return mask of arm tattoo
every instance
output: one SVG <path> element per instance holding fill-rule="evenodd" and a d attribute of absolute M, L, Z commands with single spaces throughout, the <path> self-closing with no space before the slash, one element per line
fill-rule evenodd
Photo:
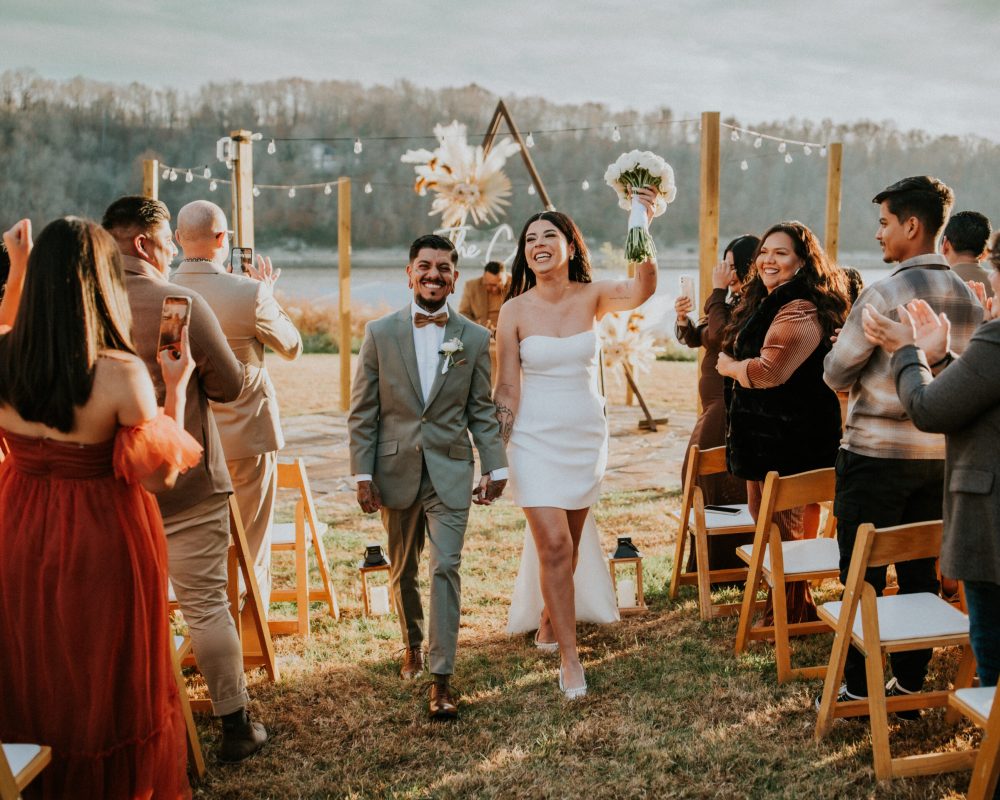
<path fill-rule="evenodd" d="M 495 401 L 496 413 L 495 415 L 499 425 L 501 437 L 504 445 L 508 444 L 511 436 L 514 419 L 514 415 L 512 410 L 501 402 Z"/>

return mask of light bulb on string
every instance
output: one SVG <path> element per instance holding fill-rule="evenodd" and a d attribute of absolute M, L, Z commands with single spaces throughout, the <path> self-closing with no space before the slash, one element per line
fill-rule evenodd
<path fill-rule="evenodd" d="M 252 192 L 253 196 L 255 197 L 259 197 L 261 193 L 260 189 L 256 186 L 254 186 Z"/>
<path fill-rule="evenodd" d="M 212 174 L 210 168 L 206 167 L 203 172 L 203 178 L 208 179 L 210 179 Z"/>
<path fill-rule="evenodd" d="M 529 184 L 528 189 L 527 191 L 529 195 L 534 195 L 536 194 L 536 190 L 534 184 Z"/>
<path fill-rule="evenodd" d="M 754 148 L 759 149 L 762 147 L 763 143 L 763 138 L 758 136 L 755 140 L 754 143 Z"/>
<path fill-rule="evenodd" d="M 793 162 L 793 158 L 791 154 L 790 153 L 786 153 L 784 160 L 786 164 L 790 164 Z"/>
<path fill-rule="evenodd" d="M 186 183 L 190 183 L 193 182 L 194 177 L 192 172 L 189 168 L 186 173 L 185 180 Z"/>
<path fill-rule="evenodd" d="M 170 169 L 168 168 L 164 168 L 161 174 L 161 178 L 166 181 L 169 177 Z"/>
<path fill-rule="evenodd" d="M 176 181 L 178 176 L 176 170 L 172 168 L 170 171 L 169 178 L 170 181 Z"/>
<path fill-rule="evenodd" d="M 530 130 L 525 139 L 525 143 L 528 148 L 534 147 L 535 143 L 534 136 L 533 138 L 533 134 Z"/>
<path fill-rule="evenodd" d="M 785 153 L 787 149 L 787 145 L 786 142 L 782 141 L 778 146 L 778 152 L 781 153 Z"/>
<path fill-rule="evenodd" d="M 273 138 L 269 142 L 267 148 L 267 155 L 274 155 L 276 151 L 276 144 Z"/>
<path fill-rule="evenodd" d="M 370 182 L 366 182 L 364 186 L 364 191 L 366 194 L 370 194 L 373 192 L 373 188 L 371 183 Z"/>
<path fill-rule="evenodd" d="M 748 160 L 742 160 L 740 164 L 740 169 L 743 171 L 747 171 L 749 168 Z"/>
<path fill-rule="evenodd" d="M 588 180 L 584 179 L 581 184 L 581 188 L 584 192 L 585 191 L 589 190 L 590 186 L 590 184 Z"/>
<path fill-rule="evenodd" d="M 827 147 L 823 145 L 820 149 L 819 154 L 820 156 L 825 158 L 827 155 Z"/>
<path fill-rule="evenodd" d="M 293 199 L 296 195 L 296 191 L 295 187 L 291 187 L 288 191 L 288 197 Z"/>
<path fill-rule="evenodd" d="M 215 180 L 211 180 L 209 186 L 209 190 L 213 192 L 217 190 L 217 183 Z"/>
<path fill-rule="evenodd" d="M 327 195 L 331 195 L 332 193 L 332 188 L 330 184 L 329 183 L 325 185 L 324 190 L 324 194 Z"/>
<path fill-rule="evenodd" d="M 355 154 L 361 154 L 363 150 L 363 146 L 362 142 L 360 138 L 356 138 L 354 143 L 353 150 Z"/>
<path fill-rule="evenodd" d="M 730 137 L 732 141 L 736 142 L 740 141 L 740 133 L 736 129 L 732 129 Z"/>
<path fill-rule="evenodd" d="M 808 156 L 812 154 L 812 147 L 808 145 L 803 146 L 803 151 L 806 156 Z"/>
<path fill-rule="evenodd" d="M 612 132 L 611 137 L 614 142 L 619 142 L 621 139 L 621 133 L 619 127 L 615 125 Z"/>

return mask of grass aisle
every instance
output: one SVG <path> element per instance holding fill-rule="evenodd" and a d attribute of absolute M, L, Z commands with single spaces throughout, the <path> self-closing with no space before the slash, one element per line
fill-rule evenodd
<path fill-rule="evenodd" d="M 266 724 L 273 739 L 261 754 L 241 767 L 224 767 L 210 757 L 210 773 L 195 795 L 207 798 L 516 798 L 911 798 L 960 797 L 969 773 L 875 784 L 866 726 L 839 721 L 829 739 L 814 745 L 812 697 L 821 689 L 817 681 L 776 686 L 772 650 L 759 644 L 743 659 L 732 655 L 736 619 L 700 622 L 692 586 L 673 604 L 663 588 L 669 573 L 673 524 L 666 511 L 679 505 L 677 496 L 652 491 L 608 495 L 597 509 L 598 525 L 607 550 L 617 535 L 632 535 L 644 552 L 650 614 L 607 626 L 580 625 L 581 650 L 591 691 L 586 699 L 567 705 L 556 688 L 557 656 L 539 654 L 525 637 L 507 638 L 503 632 L 523 534 L 522 513 L 507 502 L 488 510 L 474 507 L 464 553 L 462 625 L 455 682 L 462 694 L 461 719 L 452 725 L 427 720 L 427 681 L 404 685 L 398 677 L 399 636 L 395 616 L 363 620 L 355 591 L 357 561 L 367 540 L 384 538 L 377 518 L 351 512 L 329 517 L 328 551 L 345 614 L 338 624 L 313 609 L 314 635 L 308 643 L 290 636 L 276 640 L 284 679 L 277 685 L 266 684 L 259 669 L 250 676 L 254 715 Z M 893 724 L 894 753 L 965 747 L 979 739 L 969 727 L 949 728 L 938 710 L 916 723 Z M 796 658 L 815 664 L 829 653 L 830 638 L 820 637 L 796 650 Z M 204 746 L 216 747 L 217 726 L 204 717 L 199 720 Z M 954 661 L 937 658 L 932 666 L 932 681 L 953 674 Z"/>

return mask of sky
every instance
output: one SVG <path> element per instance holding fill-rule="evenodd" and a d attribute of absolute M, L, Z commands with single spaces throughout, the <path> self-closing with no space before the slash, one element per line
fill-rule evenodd
<path fill-rule="evenodd" d="M 714 109 L 748 124 L 794 118 L 848 123 L 865 119 L 941 134 L 973 134 L 1000 142 L 1000 114 L 996 92 L 1000 70 L 1000 3 L 995 0 L 824 0 L 656 0 L 643 2 L 612 0 L 425 0 L 421 2 L 317 0 L 214 2 L 126 0 L 0 0 L 0 68 L 32 68 L 46 78 L 85 77 L 124 84 L 133 81 L 190 90 L 210 81 L 237 79 L 249 82 L 290 77 L 360 81 L 364 85 L 390 84 L 401 79 L 432 88 L 477 84 L 500 95 L 541 96 L 554 101 L 604 103 L 616 110 L 670 107 L 677 116 Z"/>

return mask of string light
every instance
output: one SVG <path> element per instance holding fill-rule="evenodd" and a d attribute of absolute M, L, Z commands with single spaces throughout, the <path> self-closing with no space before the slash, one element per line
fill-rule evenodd
<path fill-rule="evenodd" d="M 176 170 L 172 168 L 170 171 L 169 176 L 169 180 L 173 182 L 174 181 L 176 181 L 178 176 Z"/>
<path fill-rule="evenodd" d="M 803 151 L 806 156 L 808 156 L 812 154 L 812 147 L 808 145 L 803 146 Z"/>
<path fill-rule="evenodd" d="M 328 195 L 332 194 L 332 188 L 330 184 L 329 183 L 325 185 L 324 190 L 324 195 Z"/>
<path fill-rule="evenodd" d="M 736 142 L 740 141 L 740 135 L 738 130 L 732 129 L 730 137 L 732 141 Z"/>
<path fill-rule="evenodd" d="M 536 190 L 534 184 L 529 184 L 528 189 L 527 191 L 529 195 L 534 195 L 536 194 Z"/>
<path fill-rule="evenodd" d="M 267 147 L 267 151 L 268 155 L 274 155 L 276 151 L 276 144 L 274 139 L 272 138 L 269 142 Z"/>
<path fill-rule="evenodd" d="M 213 192 L 217 190 L 217 181 L 213 180 L 212 180 L 209 185 L 209 190 Z"/>
<path fill-rule="evenodd" d="M 781 141 L 778 146 L 778 152 L 781 153 L 785 153 L 787 149 L 787 144 L 785 141 Z"/>
<path fill-rule="evenodd" d="M 194 177 L 192 172 L 190 169 L 186 172 L 185 181 L 186 183 L 190 183 L 193 182 Z"/>
<path fill-rule="evenodd" d="M 355 154 L 361 154 L 363 150 L 362 142 L 360 138 L 355 138 L 353 149 Z"/>
<path fill-rule="evenodd" d="M 212 175 L 210 167 L 209 169 L 207 166 L 204 170 L 202 177 L 205 179 L 210 179 Z"/>
<path fill-rule="evenodd" d="M 590 186 L 590 184 L 588 180 L 584 179 L 581 184 L 581 188 L 584 192 L 585 191 L 589 190 Z"/>
<path fill-rule="evenodd" d="M 618 125 L 615 125 L 612 132 L 611 137 L 614 142 L 619 142 L 621 139 L 621 133 Z"/>
<path fill-rule="evenodd" d="M 255 197 L 259 197 L 261 193 L 260 189 L 256 186 L 254 186 L 252 192 L 253 196 Z"/>
<path fill-rule="evenodd" d="M 525 139 L 525 143 L 528 148 L 533 148 L 535 144 L 535 140 L 534 139 L 533 134 L 530 130 Z"/>
<path fill-rule="evenodd" d="M 366 182 L 364 186 L 364 191 L 366 194 L 370 194 L 373 192 L 373 188 L 371 183 L 370 182 Z"/>
<path fill-rule="evenodd" d="M 750 168 L 749 167 L 748 161 L 744 159 L 740 163 L 740 168 L 742 171 L 746 171 Z"/>
<path fill-rule="evenodd" d="M 755 139 L 754 144 L 753 143 L 754 148 L 759 149 L 761 148 L 763 144 L 763 139 L 759 136 Z"/>
<path fill-rule="evenodd" d="M 730 129 L 730 137 L 732 141 L 737 141 L 743 138 L 743 133 L 753 138 L 753 148 L 758 149 L 762 148 L 765 140 L 778 142 L 777 149 L 779 153 L 786 154 L 790 145 L 802 147 L 804 155 L 811 155 L 814 150 L 818 148 L 821 157 L 826 157 L 827 145 L 823 143 L 802 141 L 791 139 L 787 139 L 769 134 L 744 128 L 726 123 L 721 123 L 722 127 Z M 787 158 L 785 163 L 791 163 Z"/>
<path fill-rule="evenodd" d="M 170 169 L 168 168 L 164 168 L 161 174 L 161 178 L 166 181 L 169 177 Z"/>
<path fill-rule="evenodd" d="M 296 195 L 296 191 L 295 187 L 291 187 L 288 191 L 288 197 L 293 199 Z"/>
<path fill-rule="evenodd" d="M 820 156 L 825 158 L 827 155 L 827 148 L 828 147 L 824 146 L 820 148 L 819 154 Z"/>
<path fill-rule="evenodd" d="M 786 164 L 790 164 L 793 162 L 793 158 L 791 154 L 790 153 L 786 153 L 784 160 Z"/>

